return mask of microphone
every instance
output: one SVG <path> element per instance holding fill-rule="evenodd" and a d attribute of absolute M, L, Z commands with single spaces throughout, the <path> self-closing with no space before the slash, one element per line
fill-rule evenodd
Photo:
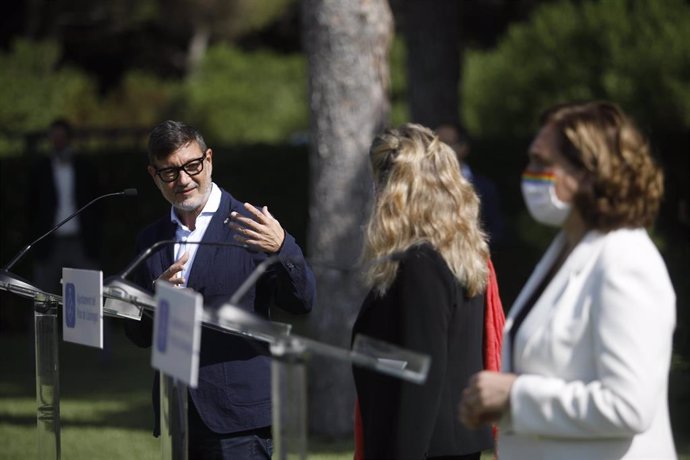
<path fill-rule="evenodd" d="M 229 304 L 237 305 L 238 303 L 270 266 L 279 261 L 279 257 L 275 255 L 272 255 L 257 265 L 250 275 L 245 280 L 234 293 L 229 300 Z"/>
<path fill-rule="evenodd" d="M 231 247 L 240 247 L 246 249 L 250 248 L 247 245 L 239 243 L 229 242 L 216 242 L 194 241 L 162 240 L 156 242 L 142 252 L 117 276 L 123 279 L 130 275 L 132 271 L 138 267 L 141 263 L 150 257 L 152 253 L 162 247 L 177 244 L 208 246 Z"/>
<path fill-rule="evenodd" d="M 253 271 L 232 296 L 231 300 L 221 305 L 217 311 L 211 312 L 204 310 L 202 321 L 204 326 L 224 332 L 228 332 L 228 328 L 236 334 L 270 342 L 273 337 L 289 334 L 290 326 L 269 321 L 259 317 L 236 306 L 233 299 L 241 299 L 244 295 L 265 271 L 270 266 L 279 260 L 278 256 L 270 256 L 255 267 Z M 139 286 L 125 279 L 130 274 L 156 251 L 165 246 L 173 245 L 178 243 L 190 245 L 249 248 L 249 245 L 227 241 L 221 242 L 162 240 L 153 244 L 138 255 L 120 274 L 108 278 L 104 284 L 107 289 L 103 292 L 109 301 L 103 309 L 117 316 L 140 320 L 143 310 L 155 311 L 155 302 L 149 293 L 145 291 Z M 128 307 L 127 304 L 133 305 L 134 308 Z"/>
<path fill-rule="evenodd" d="M 126 279 L 137 267 L 162 247 L 177 244 L 224 246 L 248 248 L 247 245 L 231 242 L 203 242 L 168 240 L 162 240 L 156 242 L 142 252 L 119 274 L 108 277 L 104 282 L 104 295 L 107 299 L 104 307 L 104 311 L 123 317 L 140 320 L 144 309 L 152 312 L 155 308 L 155 303 L 149 291 L 138 285 Z"/>
<path fill-rule="evenodd" d="M 2 270 L 6 272 L 10 270 L 29 250 L 32 246 L 36 244 L 82 212 L 84 210 L 89 207 L 94 203 L 104 198 L 115 196 L 136 196 L 138 193 L 135 188 L 129 188 L 119 192 L 110 193 L 99 196 L 88 203 L 60 222 L 51 229 L 29 244 L 20 251 Z"/>

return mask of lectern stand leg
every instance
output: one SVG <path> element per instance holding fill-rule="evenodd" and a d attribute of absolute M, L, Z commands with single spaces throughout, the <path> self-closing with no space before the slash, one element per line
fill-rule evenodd
<path fill-rule="evenodd" d="M 160 379 L 160 412 L 162 460 L 187 460 L 188 454 L 187 385 L 171 377 L 161 374 Z"/>
<path fill-rule="evenodd" d="M 287 341 L 271 345 L 271 352 L 273 356 L 272 367 L 273 440 L 275 459 L 282 460 L 307 459 L 306 388 L 306 372 L 303 346 L 291 341 Z"/>
<path fill-rule="evenodd" d="M 61 454 L 60 431 L 60 400 L 57 309 L 55 305 L 47 305 L 43 303 L 35 302 L 34 307 L 36 386 L 38 458 L 42 460 L 53 459 L 60 459 Z"/>

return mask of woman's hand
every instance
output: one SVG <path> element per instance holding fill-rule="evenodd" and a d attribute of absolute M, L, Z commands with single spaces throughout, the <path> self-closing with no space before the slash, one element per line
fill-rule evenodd
<path fill-rule="evenodd" d="M 489 371 L 481 371 L 471 377 L 468 385 L 463 392 L 459 413 L 461 421 L 470 428 L 477 428 L 484 424 L 497 422 L 509 407 L 510 390 L 517 376 L 516 374 L 507 374 Z"/>

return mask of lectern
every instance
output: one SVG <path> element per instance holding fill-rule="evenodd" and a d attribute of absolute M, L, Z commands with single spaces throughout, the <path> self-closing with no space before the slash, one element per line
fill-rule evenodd
<path fill-rule="evenodd" d="M 3 270 L 0 274 L 0 289 L 33 300 L 34 312 L 35 346 L 37 434 L 38 458 L 42 460 L 59 459 L 61 455 L 60 418 L 60 398 L 57 309 L 62 303 L 61 296 L 50 294 L 39 289 L 14 274 Z"/>

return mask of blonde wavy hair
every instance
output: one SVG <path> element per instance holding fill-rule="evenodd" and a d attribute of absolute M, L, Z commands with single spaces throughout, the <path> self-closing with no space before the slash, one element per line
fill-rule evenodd
<path fill-rule="evenodd" d="M 585 173 L 585 178 L 575 198 L 575 206 L 589 227 L 602 231 L 608 231 L 623 228 L 650 227 L 655 220 L 663 194 L 663 173 L 652 157 L 647 139 L 639 131 L 632 120 L 615 104 L 604 101 L 589 101 L 557 105 L 546 111 L 541 118 L 542 126 L 549 124 L 555 127 L 559 135 L 558 148 L 569 162 Z"/>
<path fill-rule="evenodd" d="M 364 276 L 367 284 L 382 296 L 395 279 L 398 263 L 385 257 L 422 243 L 428 243 L 439 252 L 456 278 L 472 297 L 484 291 L 488 274 L 487 262 L 489 253 L 486 237 L 479 224 L 479 199 L 472 186 L 461 174 L 455 152 L 428 128 L 415 124 L 404 124 L 398 128 L 387 130 L 374 139 L 369 153 L 376 189 L 376 200 L 366 230 L 363 261 L 370 264 Z"/>

